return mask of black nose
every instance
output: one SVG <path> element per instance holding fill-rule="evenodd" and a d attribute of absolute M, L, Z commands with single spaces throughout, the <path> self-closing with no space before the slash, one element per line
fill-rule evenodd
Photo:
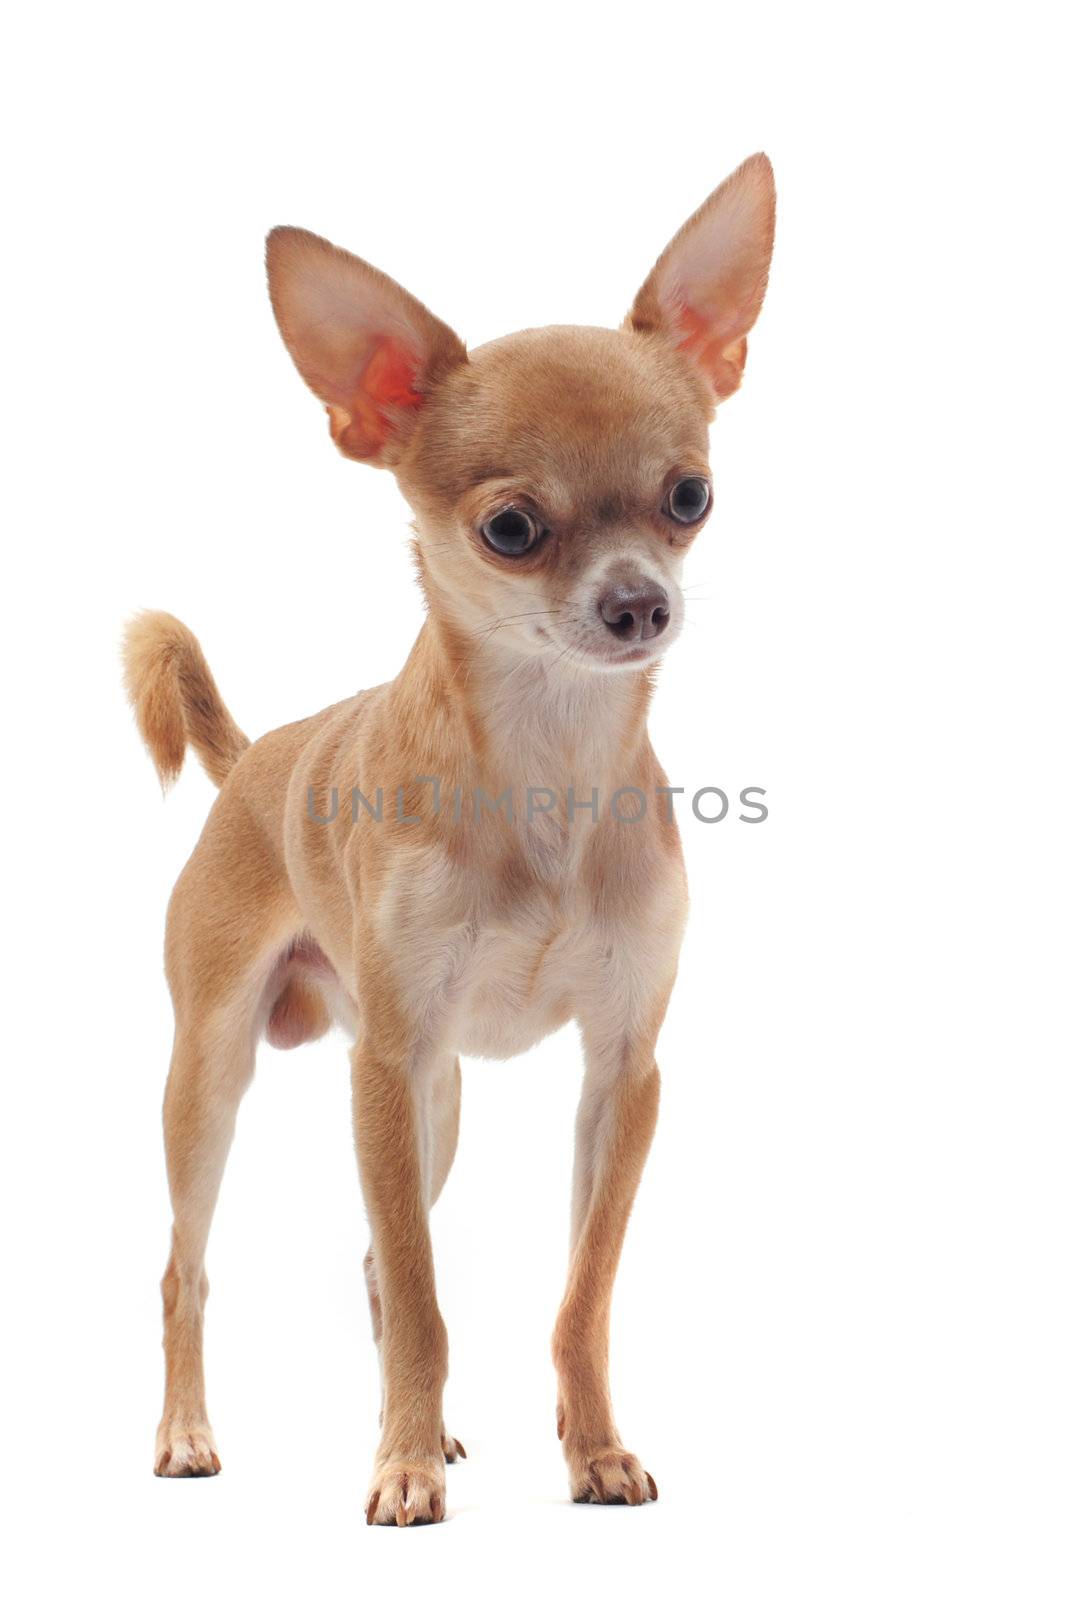
<path fill-rule="evenodd" d="M 671 619 L 667 592 L 658 584 L 648 580 L 634 584 L 618 583 L 604 592 L 599 599 L 599 610 L 605 624 L 616 637 L 623 641 L 634 641 L 650 639 L 662 633 Z"/>

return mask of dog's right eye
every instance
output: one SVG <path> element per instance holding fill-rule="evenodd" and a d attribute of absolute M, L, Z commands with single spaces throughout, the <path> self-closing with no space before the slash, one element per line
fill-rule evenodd
<path fill-rule="evenodd" d="M 481 526 L 481 534 L 486 543 L 497 553 L 510 556 L 522 555 L 532 548 L 543 530 L 530 514 L 516 507 L 508 507 L 497 514 Z"/>

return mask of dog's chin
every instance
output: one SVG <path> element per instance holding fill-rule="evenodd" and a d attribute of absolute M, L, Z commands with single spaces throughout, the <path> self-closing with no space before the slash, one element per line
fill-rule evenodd
<path fill-rule="evenodd" d="M 594 650 L 586 650 L 581 652 L 577 662 L 584 670 L 598 674 L 622 674 L 636 672 L 650 667 L 661 661 L 666 652 L 667 646 L 638 646 L 626 651 L 608 653 Z"/>
<path fill-rule="evenodd" d="M 673 639 L 663 640 L 628 647 L 600 648 L 590 645 L 558 642 L 546 635 L 541 652 L 550 663 L 557 661 L 572 672 L 603 675 L 632 673 L 647 669 L 662 660 Z"/>

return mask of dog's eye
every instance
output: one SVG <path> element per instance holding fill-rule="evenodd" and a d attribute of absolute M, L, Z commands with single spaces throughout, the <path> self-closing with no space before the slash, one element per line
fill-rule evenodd
<path fill-rule="evenodd" d="M 679 523 L 690 524 L 702 518 L 711 503 L 711 488 L 707 480 L 696 476 L 680 479 L 670 490 L 664 507 L 666 514 Z"/>
<path fill-rule="evenodd" d="M 481 528 L 482 537 L 491 548 L 502 555 L 514 556 L 524 554 L 534 545 L 543 530 L 530 514 L 516 507 L 508 507 L 489 519 Z"/>

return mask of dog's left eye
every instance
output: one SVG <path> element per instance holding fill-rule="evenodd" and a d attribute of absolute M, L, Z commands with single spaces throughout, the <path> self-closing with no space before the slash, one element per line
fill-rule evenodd
<path fill-rule="evenodd" d="M 694 476 L 681 479 L 673 485 L 664 504 L 665 513 L 675 521 L 685 524 L 695 523 L 706 513 L 711 500 L 711 488 L 707 480 Z"/>
<path fill-rule="evenodd" d="M 536 542 L 543 530 L 530 514 L 516 507 L 508 507 L 489 519 L 481 528 L 482 537 L 491 548 L 501 554 L 515 556 L 526 553 Z"/>

